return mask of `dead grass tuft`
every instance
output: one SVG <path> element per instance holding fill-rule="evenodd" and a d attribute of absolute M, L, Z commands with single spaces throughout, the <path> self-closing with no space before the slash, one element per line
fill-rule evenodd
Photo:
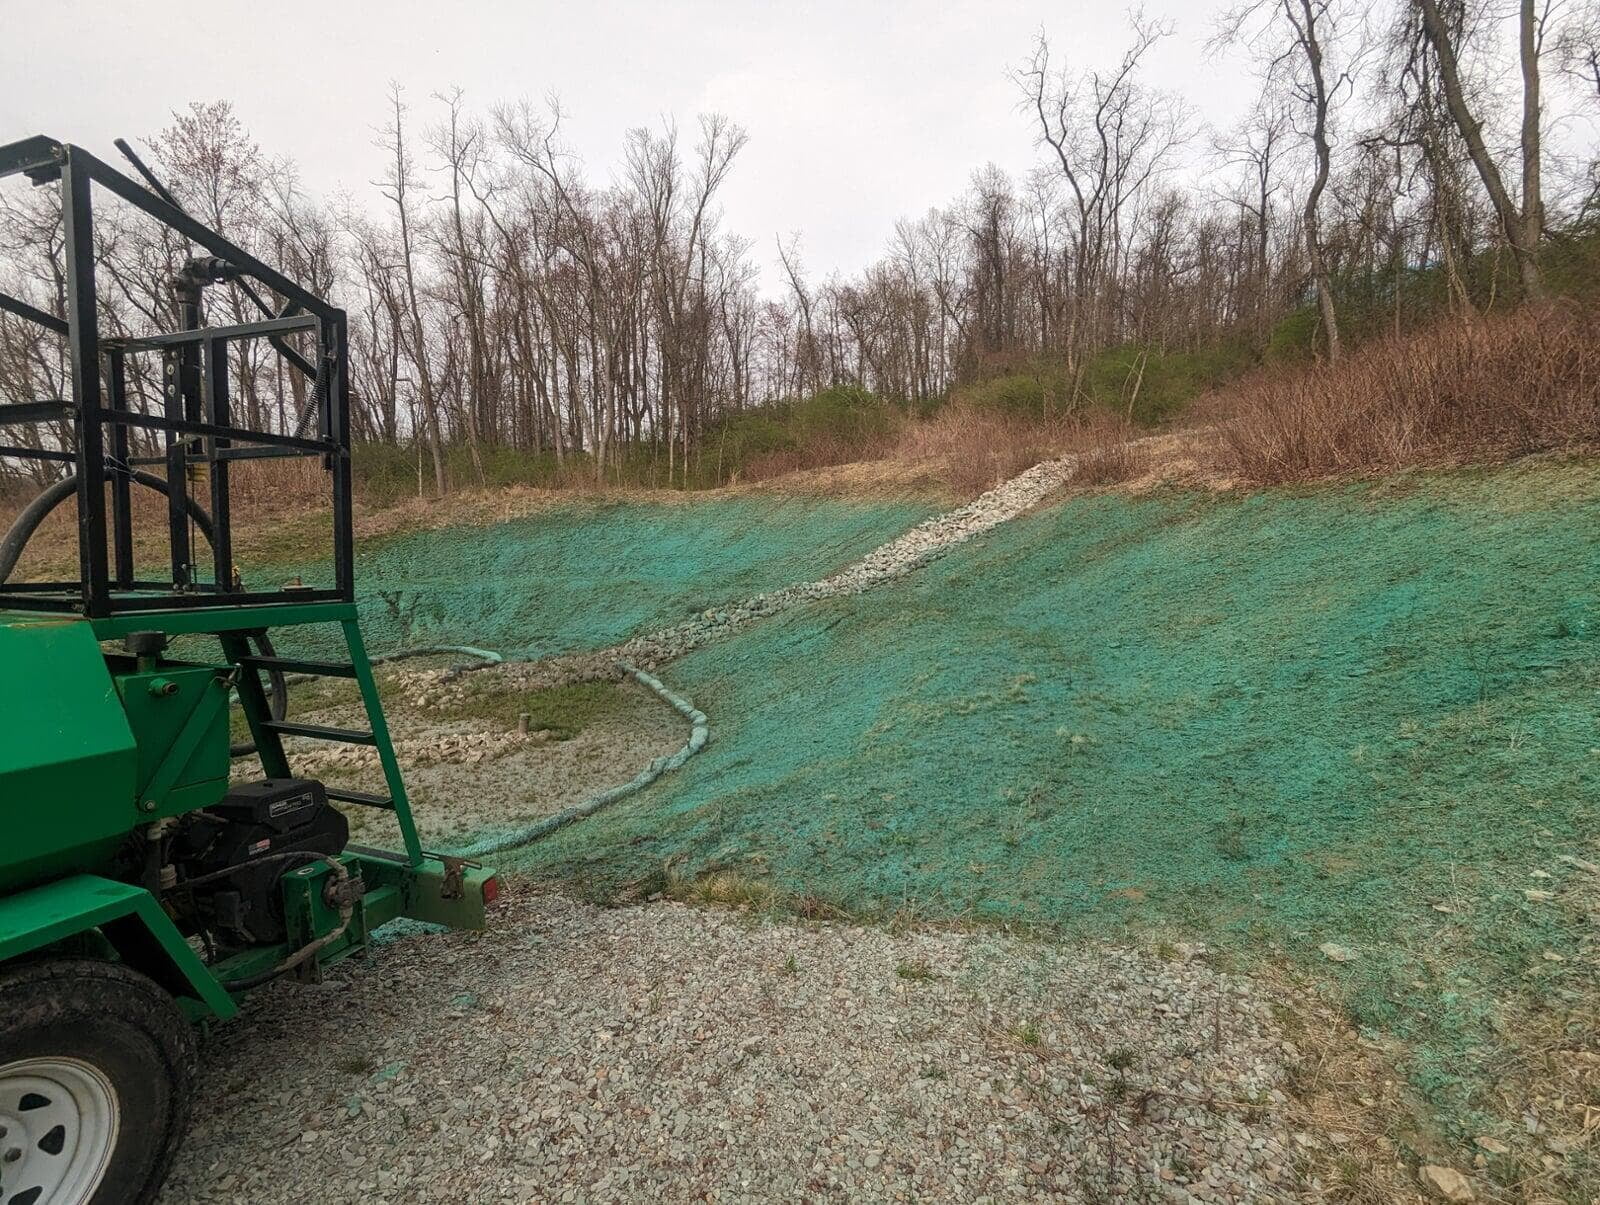
<path fill-rule="evenodd" d="M 1072 480 L 1073 486 L 1106 486 L 1123 484 L 1140 477 L 1150 468 L 1152 455 L 1148 445 L 1132 442 L 1132 435 L 1125 434 L 1107 443 L 1087 449 L 1080 454 Z"/>
<path fill-rule="evenodd" d="M 1414 334 L 1384 338 L 1354 350 L 1337 365 L 1265 371 L 1212 400 L 1211 410 L 1230 419 L 1216 427 L 1209 452 L 1221 470 L 1260 485 L 1389 472 L 1402 468 L 1496 461 L 1537 451 L 1593 445 L 1600 434 L 1600 310 L 1574 306 L 1527 307 L 1508 315 L 1445 323 Z"/>
<path fill-rule="evenodd" d="M 1295 1142 L 1296 1174 L 1308 1198 L 1362 1205 L 1390 1205 L 1427 1200 L 1415 1181 L 1412 1164 L 1418 1161 L 1452 1162 L 1450 1144 L 1428 1126 L 1426 1109 L 1412 1097 L 1395 1065 L 1403 1052 L 1363 1039 L 1340 1010 L 1318 996 L 1312 983 L 1299 973 L 1285 968 L 1259 967 L 1252 972 L 1258 983 L 1272 993 L 1274 1020 L 1299 1053 L 1299 1062 L 1291 1068 L 1288 1088 L 1290 1125 L 1307 1140 Z"/>
<path fill-rule="evenodd" d="M 1136 432 L 1125 420 L 1098 409 L 1049 419 L 1012 415 L 958 403 L 946 407 L 930 419 L 905 429 L 892 455 L 903 461 L 927 461 L 936 465 L 934 476 L 957 493 L 970 496 L 985 492 L 1046 459 L 1076 452 L 1084 458 L 1074 484 L 1109 485 L 1137 476 L 1146 466 L 1146 452 L 1129 444 Z"/>
<path fill-rule="evenodd" d="M 894 438 L 888 435 L 853 441 L 840 435 L 823 433 L 814 435 L 797 446 L 753 457 L 741 472 L 735 475 L 735 482 L 753 483 L 797 472 L 806 472 L 859 461 L 880 459 L 889 454 L 894 445 Z"/>

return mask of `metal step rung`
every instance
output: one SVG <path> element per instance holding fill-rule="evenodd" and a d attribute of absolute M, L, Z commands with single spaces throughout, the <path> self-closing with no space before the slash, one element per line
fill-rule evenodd
<path fill-rule="evenodd" d="M 261 726 L 282 735 L 306 737 L 310 739 L 369 746 L 377 744 L 373 732 L 344 729 L 279 720 L 267 720 Z"/>
<path fill-rule="evenodd" d="M 356 671 L 353 664 L 315 661 L 264 655 L 251 655 L 240 658 L 239 664 L 253 668 L 268 671 L 276 670 L 288 673 L 301 673 L 322 677 L 356 678 Z"/>
<path fill-rule="evenodd" d="M 351 790 L 326 788 L 326 795 L 329 800 L 354 804 L 391 811 L 395 810 L 393 800 L 386 796 Z"/>

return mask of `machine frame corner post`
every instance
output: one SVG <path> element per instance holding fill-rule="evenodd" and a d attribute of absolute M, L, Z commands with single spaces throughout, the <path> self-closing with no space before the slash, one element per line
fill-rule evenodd
<path fill-rule="evenodd" d="M 100 420 L 101 376 L 98 304 L 95 269 L 91 173 L 72 148 L 67 148 L 60 176 L 64 231 L 69 358 L 77 436 L 76 463 L 79 528 L 79 557 L 83 612 L 91 616 L 105 610 L 108 599 L 105 511 L 103 504 L 104 474 L 103 426 Z"/>
<path fill-rule="evenodd" d="M 400 917 L 477 929 L 499 889 L 492 869 L 424 851 L 360 627 L 355 590 L 348 325 L 345 313 L 189 216 L 130 150 L 147 188 L 73 145 L 40 136 L 0 146 L 0 177 L 18 173 L 61 190 L 65 276 L 60 315 L 0 292 L 0 309 L 65 344 L 71 398 L 0 400 L 0 426 L 42 424 L 36 439 L 0 448 L 0 456 L 57 466 L 58 477 L 19 513 L 0 550 L 0 679 L 25 702 L 0 725 L 0 945 L 0 1052 L 0 1079 L 0 1099 L 38 1059 L 78 1059 L 130 1087 L 162 1080 L 175 1100 L 191 1093 L 190 1058 L 107 1059 L 94 1037 L 127 1022 L 156 1027 L 171 1050 L 192 1049 L 191 1021 L 235 1017 L 242 994 L 272 980 L 315 982 L 340 961 L 370 952 L 374 930 Z M 264 586 L 235 564 L 234 461 L 309 460 L 324 470 L 333 559 L 324 581 Z M 177 302 L 177 328 L 103 339 L 97 297 L 94 198 L 107 192 L 198 249 L 168 281 Z M 235 406 L 243 386 L 229 350 L 263 342 L 308 383 L 291 408 Z M 65 580 L 15 580 L 17 557 L 45 517 L 70 502 L 76 512 L 76 574 Z M 305 722 L 288 714 L 290 674 L 354 680 L 367 724 L 363 730 Z M 375 748 L 386 791 L 372 795 L 295 772 L 302 748 L 319 741 Z M 256 320 L 208 326 L 204 291 L 228 286 L 262 311 Z M 352 845 L 349 820 L 357 809 L 376 810 L 394 834 L 394 850 Z M 333 659 L 279 653 L 273 634 L 315 631 Z M 35 1024 L 40 993 L 76 1019 L 70 1024 Z M 7 1167 L 2 1196 L 45 1203 Z M 230 713 L 236 696 L 250 740 L 234 741 Z M 133 506 L 135 488 L 164 495 L 160 509 Z M 178 1125 L 184 1108 L 165 1119 L 124 1119 L 127 1124 Z M 150 1200 L 159 1182 L 120 1196 L 116 1199 Z M 136 533 L 139 517 L 159 513 L 165 520 Z M 156 1133 L 150 1142 L 176 1143 L 176 1131 Z M 148 555 L 166 536 L 166 557 Z"/>

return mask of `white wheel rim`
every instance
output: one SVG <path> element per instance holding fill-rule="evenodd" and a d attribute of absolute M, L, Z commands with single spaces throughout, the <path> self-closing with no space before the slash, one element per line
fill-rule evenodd
<path fill-rule="evenodd" d="M 82 1205 L 90 1200 L 103 1179 L 115 1147 L 120 1124 L 120 1106 L 112 1083 L 100 1070 L 85 1061 L 66 1057 L 45 1057 L 20 1060 L 0 1066 L 0 1194 L 0 1205 Z"/>

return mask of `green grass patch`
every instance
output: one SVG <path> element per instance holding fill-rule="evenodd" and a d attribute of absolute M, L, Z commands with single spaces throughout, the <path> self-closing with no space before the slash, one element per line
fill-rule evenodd
<path fill-rule="evenodd" d="M 918 959 L 913 961 L 902 961 L 896 967 L 896 976 L 903 980 L 913 982 L 925 982 L 934 979 L 935 975 L 929 963 L 924 959 Z"/>
<path fill-rule="evenodd" d="M 440 717 L 449 720 L 471 720 L 508 728 L 516 726 L 521 715 L 528 714 L 530 732 L 545 732 L 558 741 L 569 740 L 591 726 L 616 713 L 623 703 L 619 683 L 606 681 L 580 683 L 533 691 L 472 690 L 463 697 L 449 702 L 435 710 Z"/>
<path fill-rule="evenodd" d="M 1091 358 L 1076 377 L 1059 361 L 1040 357 L 1020 369 L 987 378 L 958 389 L 952 400 L 1013 417 L 1044 420 L 1094 407 L 1149 427 L 1174 417 L 1196 396 L 1244 373 L 1260 361 L 1243 339 L 1223 341 L 1194 350 L 1164 348 L 1138 343 L 1123 344 L 1103 351 Z"/>

